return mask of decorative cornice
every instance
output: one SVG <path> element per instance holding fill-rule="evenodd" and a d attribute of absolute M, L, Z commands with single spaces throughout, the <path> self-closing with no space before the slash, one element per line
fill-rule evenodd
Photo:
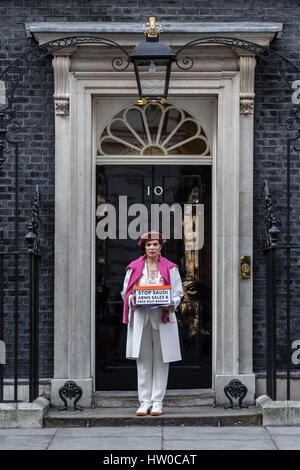
<path fill-rule="evenodd" d="M 168 22 L 163 25 L 164 32 L 175 33 L 241 33 L 245 32 L 250 33 L 270 32 L 275 33 L 282 32 L 283 28 L 283 23 L 265 22 L 176 22 Z M 48 32 L 86 33 L 140 33 L 141 29 L 141 23 L 135 22 L 33 22 L 31 23 L 25 23 L 25 28 L 27 36 L 40 32 Z"/>
<path fill-rule="evenodd" d="M 239 38 L 251 41 L 261 45 L 268 46 L 275 36 L 279 38 L 283 29 L 283 23 L 259 22 L 197 22 L 193 23 L 185 22 L 169 22 L 163 25 L 163 41 L 170 46 L 180 46 L 199 37 L 224 36 Z M 35 38 L 39 44 L 60 38 L 80 35 L 99 36 L 113 40 L 122 45 L 129 46 L 134 46 L 140 41 L 144 41 L 144 36 L 141 32 L 142 23 L 116 22 L 35 22 L 31 23 L 25 23 L 26 36 Z"/>
<path fill-rule="evenodd" d="M 255 98 L 254 89 L 254 76 L 256 61 L 255 57 L 251 56 L 241 56 L 239 60 L 240 64 L 240 113 L 244 115 L 253 114 L 254 108 L 254 96 Z"/>
<path fill-rule="evenodd" d="M 54 71 L 55 93 L 54 92 L 55 108 L 55 114 L 58 115 L 65 116 L 69 115 L 69 78 L 70 60 L 70 56 L 64 56 L 60 55 L 58 56 L 54 56 L 52 63 Z"/>

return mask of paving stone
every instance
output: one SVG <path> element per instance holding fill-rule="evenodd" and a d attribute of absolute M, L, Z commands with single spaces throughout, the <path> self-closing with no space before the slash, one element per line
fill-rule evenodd
<path fill-rule="evenodd" d="M 300 427 L 269 427 L 265 428 L 257 426 L 219 427 L 203 426 L 174 426 L 158 427 L 146 426 L 141 427 L 137 426 L 125 427 L 106 426 L 102 427 L 88 428 L 81 427 L 26 429 L 1 429 L 0 434 L 0 450 L 42 450 L 46 449 L 53 450 L 272 450 L 276 449 L 285 450 L 300 450 Z"/>
<path fill-rule="evenodd" d="M 45 435 L 43 436 L 39 435 L 35 435 L 33 440 L 32 435 L 15 436 L 17 435 L 11 436 L 1 436 L 0 443 L 0 450 L 46 450 L 50 443 L 53 435 L 49 435 Z"/>
<path fill-rule="evenodd" d="M 165 426 L 163 429 L 163 436 L 164 440 L 173 439 L 177 440 L 180 435 L 180 440 L 186 440 L 201 439 L 207 440 L 212 439 L 250 440 L 270 439 L 269 435 L 266 429 L 262 427 L 250 426 L 252 427 L 234 427 L 236 426 L 228 427 L 207 427 L 203 426 L 195 427 L 177 427 Z"/>
<path fill-rule="evenodd" d="M 162 426 L 145 426 L 141 427 L 137 426 L 127 426 L 125 432 L 123 427 L 95 427 L 89 428 L 77 427 L 59 428 L 54 438 L 67 437 L 120 437 L 124 437 L 124 432 L 127 437 L 162 437 Z"/>
<path fill-rule="evenodd" d="M 124 436 L 114 437 L 56 437 L 51 443 L 48 450 L 70 450 L 74 449 L 79 450 L 161 450 L 162 446 L 162 439 L 159 437 L 129 437 L 122 435 Z M 127 432 L 123 430 L 124 433 Z"/>
<path fill-rule="evenodd" d="M 14 428 L 12 429 L 0 429 L 0 435 L 1 441 L 3 436 L 47 436 L 47 435 L 51 436 L 55 434 L 57 430 L 57 428 L 34 428 L 18 429 Z"/>
<path fill-rule="evenodd" d="M 190 440 L 186 441 L 182 440 L 163 440 L 163 450 L 274 450 L 277 448 L 274 444 L 271 439 L 259 440 L 254 441 L 250 440 L 246 440 L 216 439 L 201 439 L 197 440 Z"/>
<path fill-rule="evenodd" d="M 280 435 L 286 436 L 284 435 L 295 436 L 299 436 L 300 439 L 300 426 L 267 426 L 266 429 L 272 436 L 276 436 Z"/>
<path fill-rule="evenodd" d="M 300 450 L 300 426 L 281 426 L 275 427 L 268 426 L 266 429 L 280 450 Z"/>
<path fill-rule="evenodd" d="M 279 435 L 275 436 L 272 436 L 273 440 L 278 448 L 278 449 L 283 450 L 300 450 L 300 441 L 299 432 L 298 435 L 294 436 L 290 435 L 286 436 Z"/>

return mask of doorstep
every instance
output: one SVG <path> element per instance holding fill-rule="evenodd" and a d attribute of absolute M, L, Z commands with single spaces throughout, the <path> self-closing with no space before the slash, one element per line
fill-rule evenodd
<path fill-rule="evenodd" d="M 215 391 L 211 389 L 176 389 L 174 390 L 167 390 L 164 399 L 164 405 L 170 407 L 180 407 L 209 406 L 215 406 Z M 93 393 L 92 402 L 92 407 L 111 408 L 133 408 L 139 406 L 137 391 L 97 391 Z"/>
<path fill-rule="evenodd" d="M 157 426 L 161 425 L 166 426 L 258 426 L 262 425 L 262 413 L 255 406 L 251 406 L 241 409 L 237 408 L 224 410 L 224 407 L 219 406 L 179 407 L 173 407 L 164 406 L 164 414 L 160 416 L 136 416 L 136 407 L 132 408 L 87 408 L 82 411 L 60 411 L 56 408 L 49 408 L 44 418 L 44 427 L 65 427 L 80 426 L 85 427 L 108 426 Z"/>

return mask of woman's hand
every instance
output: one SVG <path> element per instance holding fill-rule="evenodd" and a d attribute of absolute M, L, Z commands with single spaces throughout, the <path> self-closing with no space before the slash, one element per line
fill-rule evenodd
<path fill-rule="evenodd" d="M 136 308 L 137 307 L 134 300 L 134 296 L 132 296 L 130 300 L 130 303 L 132 308 Z"/>

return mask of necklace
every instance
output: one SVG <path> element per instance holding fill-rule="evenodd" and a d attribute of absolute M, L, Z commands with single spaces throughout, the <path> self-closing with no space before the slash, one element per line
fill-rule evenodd
<path fill-rule="evenodd" d="M 157 266 L 156 264 L 156 269 L 152 270 L 150 269 L 148 263 L 147 264 L 147 270 L 148 278 L 149 278 L 153 280 L 154 280 L 156 276 L 157 277 L 159 271 L 158 270 Z"/>

